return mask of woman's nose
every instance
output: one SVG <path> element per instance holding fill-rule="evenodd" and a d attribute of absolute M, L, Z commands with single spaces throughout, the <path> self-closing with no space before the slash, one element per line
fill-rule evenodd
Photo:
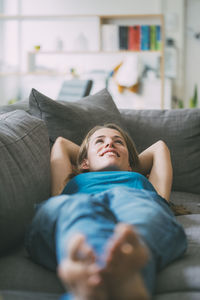
<path fill-rule="evenodd" d="M 108 139 L 106 142 L 106 147 L 113 147 L 114 143 L 113 145 L 113 140 L 112 139 Z"/>

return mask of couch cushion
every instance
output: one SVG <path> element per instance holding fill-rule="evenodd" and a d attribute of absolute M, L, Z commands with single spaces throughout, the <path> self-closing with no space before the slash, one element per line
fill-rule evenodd
<path fill-rule="evenodd" d="M 183 226 L 184 226 L 186 233 L 188 241 L 188 248 L 184 256 L 170 264 L 163 270 L 159 273 L 157 277 L 156 294 L 172 293 L 179 292 L 186 292 L 195 291 L 200 293 L 200 229 L 200 214 L 196 214 L 192 215 L 188 215 L 176 217 Z"/>
<path fill-rule="evenodd" d="M 35 264 L 29 257 L 24 247 L 18 247 L 16 250 L 0 258 L 0 291 L 6 290 L 31 292 L 46 293 L 62 294 L 64 292 L 64 288 L 57 277 L 55 272 L 50 271 L 42 266 Z"/>
<path fill-rule="evenodd" d="M 195 214 L 200 214 L 200 195 L 191 193 L 181 192 L 172 191 L 170 198 L 170 201 L 174 204 L 180 206 L 180 205 L 187 209 L 190 213 Z"/>
<path fill-rule="evenodd" d="M 173 189 L 179 191 L 183 191 L 200 194 L 200 117 L 200 109 L 177 109 L 173 110 L 120 110 L 122 117 L 131 136 L 135 142 L 139 152 L 143 150 L 158 140 L 161 139 L 165 141 L 170 149 L 172 160 L 174 173 L 173 184 Z"/>
<path fill-rule="evenodd" d="M 0 294 L 0 300 L 57 300 L 61 297 L 60 296 L 59 294 L 39 293 L 32 292 L 16 291 L 2 291 Z"/>
<path fill-rule="evenodd" d="M 50 194 L 50 159 L 48 135 L 44 122 L 20 110 L 17 110 L 12 112 L 0 115 L 0 177 L 1 181 L 0 196 L 0 253 L 14 246 L 24 234 L 26 226 L 32 216 L 34 204 L 48 198 Z"/>
<path fill-rule="evenodd" d="M 200 292 L 196 291 L 184 292 L 184 291 L 182 292 L 167 293 L 165 294 L 157 295 L 151 300 L 170 300 L 199 300 L 200 298 Z"/>
<path fill-rule="evenodd" d="M 69 139 L 78 144 L 82 142 L 83 137 L 87 134 L 88 131 L 96 125 L 112 122 L 121 125 L 121 117 L 119 112 L 111 96 L 106 89 L 105 89 L 94 95 L 88 96 L 77 102 L 55 101 L 38 92 L 36 89 L 32 89 L 29 99 L 30 109 L 30 113 L 35 116 L 44 120 L 47 126 L 51 142 L 54 142 L 58 136 L 62 136 Z"/>

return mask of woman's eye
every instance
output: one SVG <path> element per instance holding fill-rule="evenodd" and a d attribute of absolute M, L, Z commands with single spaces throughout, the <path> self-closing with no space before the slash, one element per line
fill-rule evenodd
<path fill-rule="evenodd" d="M 95 143 L 95 144 L 103 142 L 103 140 L 101 139 L 97 139 Z"/>
<path fill-rule="evenodd" d="M 120 140 L 116 140 L 115 142 L 123 145 L 123 142 Z"/>

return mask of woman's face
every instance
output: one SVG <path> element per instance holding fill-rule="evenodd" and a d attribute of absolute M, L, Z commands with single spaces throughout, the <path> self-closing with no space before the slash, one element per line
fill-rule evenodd
<path fill-rule="evenodd" d="M 103 128 L 98 130 L 91 136 L 89 141 L 88 152 L 87 151 L 88 157 L 84 161 L 82 165 L 83 169 L 88 169 L 91 171 L 98 171 L 102 169 L 111 167 L 115 166 L 118 169 L 126 171 L 132 171 L 129 162 L 129 155 L 127 147 L 125 141 L 119 132 L 116 130 L 108 128 Z"/>

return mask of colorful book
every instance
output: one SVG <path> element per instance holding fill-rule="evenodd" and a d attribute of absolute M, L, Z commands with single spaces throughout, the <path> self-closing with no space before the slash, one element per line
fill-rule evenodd
<path fill-rule="evenodd" d="M 140 50 L 140 26 L 138 25 L 134 26 L 129 26 L 128 31 L 128 49 L 131 50 L 137 51 Z"/>
<path fill-rule="evenodd" d="M 156 50 L 159 50 L 157 51 L 161 50 L 161 26 L 160 25 L 156 25 Z"/>
<path fill-rule="evenodd" d="M 121 26 L 120 24 L 119 29 L 119 48 L 122 50 L 123 49 L 127 50 L 128 48 L 128 26 Z"/>
<path fill-rule="evenodd" d="M 155 51 L 156 49 L 156 25 L 150 25 L 150 50 Z"/>
<path fill-rule="evenodd" d="M 150 29 L 149 25 L 142 25 L 141 28 L 141 33 L 140 46 L 141 50 L 149 50 L 150 48 Z"/>

